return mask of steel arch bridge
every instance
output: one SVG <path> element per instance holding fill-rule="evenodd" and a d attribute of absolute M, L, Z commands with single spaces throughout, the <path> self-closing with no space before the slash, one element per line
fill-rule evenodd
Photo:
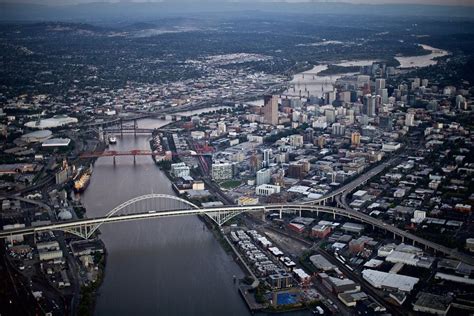
<path fill-rule="evenodd" d="M 0 231 L 0 238 L 11 238 L 16 235 L 25 235 L 57 230 L 73 234 L 88 240 L 103 224 L 110 223 L 166 217 L 197 215 L 205 215 L 209 217 L 219 226 L 236 216 L 245 212 L 261 212 L 264 216 L 265 212 L 279 212 L 280 218 L 284 212 L 299 212 L 303 211 L 329 213 L 335 217 L 340 216 L 355 220 L 392 233 L 403 241 L 408 240 L 453 258 L 474 266 L 474 257 L 466 254 L 461 253 L 454 249 L 443 246 L 417 236 L 365 214 L 353 210 L 317 204 L 325 201 L 315 199 L 314 204 L 276 204 L 241 206 L 229 206 L 202 208 L 188 201 L 175 196 L 163 194 L 147 194 L 127 201 L 119 205 L 102 217 L 74 220 L 42 225 Z"/>
<path fill-rule="evenodd" d="M 162 194 L 145 194 L 131 199 L 117 206 L 102 217 L 97 219 L 85 220 L 81 222 L 77 222 L 77 225 L 56 225 L 58 230 L 73 234 L 85 239 L 89 239 L 103 224 L 121 221 L 137 220 L 147 218 L 181 216 L 197 214 L 206 215 L 213 220 L 216 224 L 220 226 L 232 218 L 247 210 L 241 209 L 235 210 L 231 209 L 217 208 L 203 209 L 191 202 L 181 198 L 172 195 Z"/>

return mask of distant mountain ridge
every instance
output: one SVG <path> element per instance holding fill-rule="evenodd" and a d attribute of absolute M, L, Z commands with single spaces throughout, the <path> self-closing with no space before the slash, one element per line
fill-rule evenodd
<path fill-rule="evenodd" d="M 205 14 L 233 14 L 246 11 L 257 12 L 307 14 L 376 15 L 456 17 L 467 19 L 474 19 L 474 7 L 468 6 L 463 7 L 455 6 L 417 5 L 398 4 L 374 5 L 338 3 L 322 3 L 318 2 L 298 3 L 268 2 L 229 2 L 207 1 L 185 1 L 179 1 L 132 3 L 133 2 L 103 3 L 98 2 L 72 5 L 52 6 L 37 4 L 15 3 L 0 3 L 0 21 L 4 22 L 13 21 L 55 21 L 96 22 L 119 21 L 125 19 L 129 21 L 143 21 L 143 19 L 200 15 Z"/>

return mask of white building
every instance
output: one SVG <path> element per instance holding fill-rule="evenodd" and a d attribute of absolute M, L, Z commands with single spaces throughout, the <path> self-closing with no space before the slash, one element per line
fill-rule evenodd
<path fill-rule="evenodd" d="M 418 278 L 402 275 L 390 273 L 374 270 L 368 269 L 364 269 L 362 273 L 363 278 L 369 283 L 376 288 L 382 289 L 393 290 L 397 290 L 405 292 L 410 292 L 418 282 L 419 280 Z"/>
<path fill-rule="evenodd" d="M 201 139 L 205 138 L 205 132 L 203 131 L 192 131 L 191 133 L 191 137 L 194 139 Z"/>
<path fill-rule="evenodd" d="M 291 146 L 296 147 L 302 147 L 303 145 L 303 136 L 301 135 L 290 135 L 289 138 L 289 142 Z"/>
<path fill-rule="evenodd" d="M 190 176 L 190 167 L 185 164 L 184 162 L 180 162 L 180 163 L 171 164 L 171 174 L 175 177 L 185 177 Z"/>
<path fill-rule="evenodd" d="M 270 163 L 270 161 L 272 154 L 272 149 L 264 149 L 263 152 L 263 163 L 264 167 L 268 167 Z"/>
<path fill-rule="evenodd" d="M 280 191 L 280 186 L 276 185 L 263 184 L 256 187 L 256 195 L 265 196 L 267 196 L 281 192 Z"/>
<path fill-rule="evenodd" d="M 318 117 L 316 121 L 313 122 L 312 127 L 318 129 L 326 129 L 328 125 L 327 122 L 326 117 Z"/>
<path fill-rule="evenodd" d="M 67 147 L 71 143 L 71 139 L 67 138 L 52 138 L 42 142 L 42 146 L 43 148 L 60 147 Z"/>
<path fill-rule="evenodd" d="M 384 143 L 382 146 L 382 151 L 389 152 L 395 151 L 401 148 L 401 144 L 396 142 L 387 142 L 389 143 Z"/>
<path fill-rule="evenodd" d="M 410 126 L 408 127 L 414 126 L 414 120 L 415 114 L 410 112 L 408 113 L 406 113 L 405 120 L 405 126 Z"/>
<path fill-rule="evenodd" d="M 396 198 L 401 198 L 405 196 L 406 192 L 406 190 L 402 188 L 400 188 L 396 190 L 393 195 Z"/>
<path fill-rule="evenodd" d="M 213 163 L 212 166 L 212 178 L 215 180 L 225 180 L 232 179 L 233 177 L 233 165 L 230 163 Z"/>
<path fill-rule="evenodd" d="M 224 122 L 219 122 L 218 125 L 218 132 L 219 134 L 223 134 L 227 132 L 226 125 L 226 123 Z"/>
<path fill-rule="evenodd" d="M 414 214 L 413 215 L 413 219 L 412 217 L 411 222 L 415 223 L 419 223 L 423 222 L 423 221 L 426 217 L 426 213 L 425 211 L 415 210 Z"/>
<path fill-rule="evenodd" d="M 256 177 L 256 184 L 257 186 L 270 183 L 271 175 L 271 169 L 267 168 L 266 168 L 258 171 L 257 170 Z"/>
<path fill-rule="evenodd" d="M 345 134 L 345 126 L 340 124 L 341 123 L 334 123 L 332 126 L 332 134 L 334 135 L 341 136 Z"/>
<path fill-rule="evenodd" d="M 53 117 L 36 121 L 27 122 L 25 125 L 26 127 L 38 129 L 46 129 L 64 126 L 67 125 L 79 123 L 77 118 L 70 117 L 66 115 L 55 115 Z"/>
<path fill-rule="evenodd" d="M 40 261 L 47 261 L 57 259 L 59 259 L 63 257 L 63 253 L 62 250 L 54 250 L 50 251 L 46 250 L 39 250 L 38 252 Z"/>

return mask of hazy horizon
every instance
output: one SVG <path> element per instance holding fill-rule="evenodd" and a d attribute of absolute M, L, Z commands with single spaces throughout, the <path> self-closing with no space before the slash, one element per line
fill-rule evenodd
<path fill-rule="evenodd" d="M 272 2 L 281 3 L 290 3 L 294 4 L 301 3 L 323 3 L 321 4 L 334 3 L 363 4 L 368 5 L 395 5 L 399 4 L 410 5 L 430 5 L 453 6 L 474 6 L 474 0 L 341 0 L 278 0 L 178 0 L 178 2 L 206 2 L 236 3 L 240 2 L 248 4 L 251 3 L 268 3 Z M 151 3 L 176 2 L 176 0 L 125 0 L 70 0 L 0 0 L 0 3 L 17 4 L 26 4 L 59 5 L 71 5 L 93 3 Z"/>

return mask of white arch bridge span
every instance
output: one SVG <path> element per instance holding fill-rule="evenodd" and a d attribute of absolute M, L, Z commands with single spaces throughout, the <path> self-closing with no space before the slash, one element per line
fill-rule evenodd
<path fill-rule="evenodd" d="M 220 226 L 237 215 L 247 212 L 260 212 L 263 216 L 268 212 L 279 212 L 280 218 L 284 212 L 302 212 L 329 213 L 335 217 L 340 216 L 355 220 L 389 232 L 403 241 L 410 241 L 447 256 L 464 262 L 468 264 L 474 265 L 474 257 L 461 253 L 455 249 L 449 248 L 424 239 L 365 214 L 349 209 L 313 204 L 274 204 L 243 206 L 230 206 L 202 208 L 188 201 L 175 196 L 160 194 L 149 194 L 134 198 L 119 205 L 103 216 L 94 218 L 73 220 L 31 227 L 20 228 L 0 231 L 0 238 L 6 238 L 16 235 L 25 235 L 57 230 L 73 234 L 86 239 L 90 238 L 102 225 L 112 223 L 166 217 L 197 215 L 205 215 L 212 219 L 216 224 Z"/>

